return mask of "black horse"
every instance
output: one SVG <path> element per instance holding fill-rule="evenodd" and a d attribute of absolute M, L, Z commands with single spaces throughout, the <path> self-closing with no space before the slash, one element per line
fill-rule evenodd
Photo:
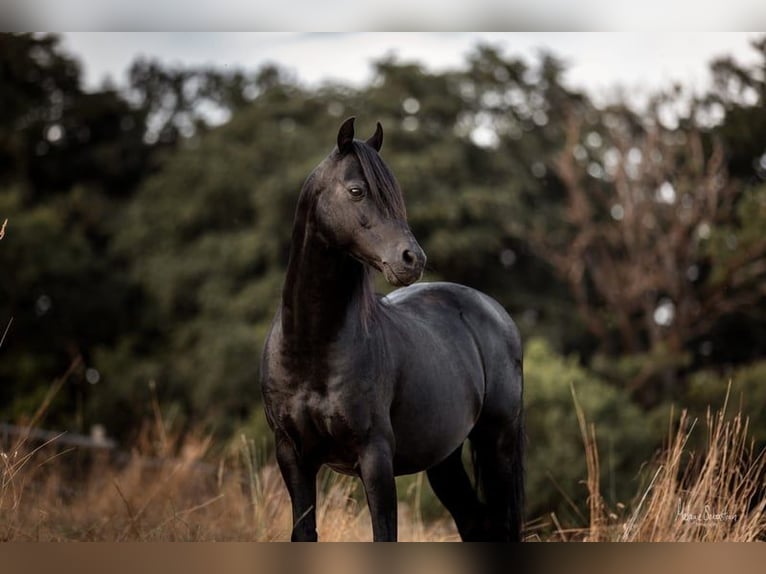
<path fill-rule="evenodd" d="M 367 141 L 354 140 L 353 117 L 341 125 L 335 150 L 308 176 L 299 197 L 292 237 L 292 246 L 281 301 L 263 350 L 261 377 L 267 419 L 275 434 L 277 460 L 292 501 L 293 521 L 292 540 L 316 541 L 316 475 L 323 463 L 339 472 L 359 476 L 364 485 L 376 542 L 397 539 L 397 500 L 394 476 L 426 470 L 434 492 L 451 513 L 463 540 L 520 541 L 523 521 L 523 466 L 522 351 L 520 337 L 512 319 L 496 301 L 472 288 L 450 283 L 413 283 L 421 277 L 427 258 L 408 227 L 402 195 L 396 180 L 378 154 L 383 138 L 381 124 Z M 372 269 L 382 272 L 389 283 L 400 288 L 383 298 L 373 292 Z M 462 445 L 469 438 L 478 488 L 474 488 L 462 464 Z"/>

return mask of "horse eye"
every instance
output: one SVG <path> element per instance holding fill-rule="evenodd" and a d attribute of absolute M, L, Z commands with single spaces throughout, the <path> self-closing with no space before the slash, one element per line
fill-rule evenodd
<path fill-rule="evenodd" d="M 348 191 L 353 197 L 358 198 L 363 196 L 364 195 L 364 191 L 362 188 L 358 187 L 350 187 Z"/>

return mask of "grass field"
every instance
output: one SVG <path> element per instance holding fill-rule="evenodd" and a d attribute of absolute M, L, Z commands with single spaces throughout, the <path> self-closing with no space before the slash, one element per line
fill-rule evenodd
<path fill-rule="evenodd" d="M 0 457 L 0 541 L 205 541 L 218 540 L 266 541 L 290 539 L 290 503 L 275 464 L 260 460 L 256 448 L 244 437 L 224 455 L 210 457 L 211 442 L 204 437 L 187 437 L 181 445 L 158 422 L 147 426 L 130 453 L 117 457 L 106 453 L 87 455 L 60 447 L 55 440 L 36 446 L 22 437 L 5 447 Z M 593 429 L 575 403 L 580 418 L 587 468 L 588 512 L 583 524 L 561 524 L 556 516 L 538 517 L 528 523 L 527 541 L 752 541 L 766 534 L 763 493 L 764 457 L 755 451 L 748 438 L 748 424 L 739 416 L 727 421 L 720 412 L 709 414 L 706 421 L 691 421 L 683 413 L 670 430 L 665 451 L 645 466 L 646 484 L 631 502 L 608 509 L 600 493 L 598 452 Z M 319 476 L 318 527 L 321 541 L 371 539 L 368 513 L 354 480 L 328 472 Z M 453 522 L 446 517 L 425 522 L 418 511 L 419 488 L 407 493 L 399 508 L 400 539 L 412 541 L 458 541 Z M 706 433 L 707 448 L 700 452 L 689 451 L 691 433 Z"/>
<path fill-rule="evenodd" d="M 52 443 L 31 451 L 22 447 L 1 453 L 0 540 L 53 541 L 80 540 L 109 541 L 173 541 L 250 540 L 265 541 L 290 539 L 290 503 L 279 473 L 274 464 L 259 464 L 252 444 L 243 439 L 240 452 L 212 464 L 204 457 L 209 445 L 205 440 L 189 439 L 180 447 L 177 457 L 162 456 L 162 451 L 176 450 L 180 446 L 151 444 L 157 437 L 147 432 L 126 461 L 114 463 L 108 455 L 89 457 L 87 475 L 72 476 L 71 452 L 59 452 Z M 322 540 L 365 540 L 372 537 L 366 509 L 355 494 L 356 482 L 351 478 L 324 471 L 320 476 L 320 495 L 318 505 L 319 534 Z M 426 524 L 410 511 L 411 505 L 403 504 L 400 509 L 401 539 L 406 540 L 457 540 L 454 528 L 446 520 Z"/>

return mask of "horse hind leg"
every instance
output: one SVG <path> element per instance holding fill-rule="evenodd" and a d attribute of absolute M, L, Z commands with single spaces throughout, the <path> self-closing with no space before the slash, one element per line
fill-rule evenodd
<path fill-rule="evenodd" d="M 522 540 L 524 501 L 524 475 L 523 460 L 525 439 L 521 414 L 513 420 L 496 419 L 479 425 L 471 435 L 470 440 L 474 458 L 474 466 L 478 484 L 483 495 L 488 514 L 489 527 L 486 532 L 487 540 L 517 542 Z"/>
<path fill-rule="evenodd" d="M 467 474 L 462 461 L 462 445 L 443 461 L 427 470 L 428 479 L 433 491 L 452 516 L 463 541 L 478 541 L 485 540 L 489 537 L 487 512 L 483 504 L 479 502 L 476 492 Z"/>

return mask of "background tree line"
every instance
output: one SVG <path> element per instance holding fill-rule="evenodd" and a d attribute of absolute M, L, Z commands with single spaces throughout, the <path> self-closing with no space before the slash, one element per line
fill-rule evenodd
<path fill-rule="evenodd" d="M 468 284 L 497 298 L 517 320 L 526 341 L 526 384 L 530 441 L 530 513 L 570 512 L 565 498 L 578 499 L 585 464 L 570 392 L 572 382 L 609 455 L 603 469 L 614 500 L 635 493 L 636 470 L 662 441 L 670 404 L 699 409 L 722 400 L 729 377 L 751 415 L 757 439 L 765 442 L 766 361 L 766 38 L 753 44 L 761 63 L 747 68 L 725 58 L 711 63 L 712 87 L 707 94 L 693 96 L 680 89 L 658 95 L 640 112 L 621 102 L 598 108 L 587 95 L 565 87 L 561 62 L 550 53 L 532 61 L 506 56 L 493 46 L 478 46 L 461 68 L 433 73 L 416 64 L 387 59 L 374 62 L 374 80 L 361 88 L 331 84 L 309 89 L 273 65 L 251 72 L 166 67 L 150 61 L 134 62 L 127 85 L 84 90 L 79 62 L 61 49 L 56 36 L 0 35 L 0 220 L 10 220 L 0 247 L 0 329 L 14 319 L 0 350 L 0 419 L 23 421 L 36 410 L 53 381 L 81 359 L 53 404 L 45 424 L 80 431 L 102 423 L 109 434 L 129 443 L 157 399 L 178 429 L 204 428 L 224 438 L 243 430 L 257 437 L 264 431 L 257 378 L 260 347 L 279 298 L 297 193 L 310 170 L 330 151 L 337 126 L 348 115 L 357 115 L 361 134 L 381 121 L 387 133 L 383 154 L 404 189 L 411 226 L 430 259 L 427 277 Z M 212 114 L 229 120 L 211 127 Z"/>

